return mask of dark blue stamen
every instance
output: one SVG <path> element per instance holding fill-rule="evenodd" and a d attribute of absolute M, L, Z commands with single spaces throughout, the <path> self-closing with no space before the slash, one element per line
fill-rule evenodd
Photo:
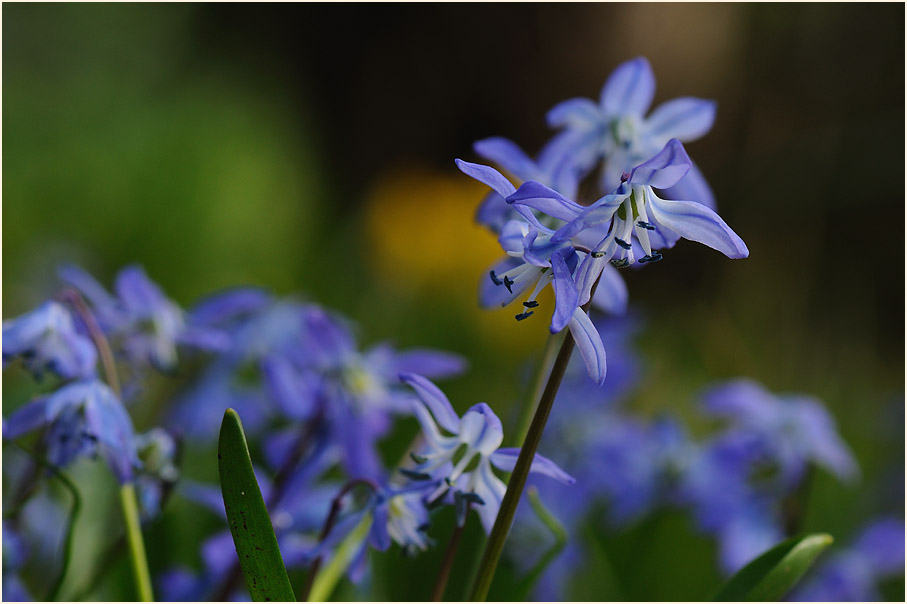
<path fill-rule="evenodd" d="M 485 503 L 483 499 L 477 494 L 473 492 L 468 492 L 462 493 L 460 495 L 461 498 L 470 502 L 475 503 L 479 505 L 484 505 Z"/>
<path fill-rule="evenodd" d="M 400 468 L 399 471 L 402 474 L 413 480 L 420 481 L 431 480 L 431 476 L 428 474 L 404 468 Z"/>
<path fill-rule="evenodd" d="M 641 258 L 638 262 L 642 264 L 647 263 L 657 262 L 663 259 L 663 255 L 657 251 L 653 251 L 652 255 L 647 255 Z"/>
<path fill-rule="evenodd" d="M 647 230 L 653 231 L 655 230 L 655 226 L 645 221 L 641 220 L 637 222 L 637 225 Z"/>
<path fill-rule="evenodd" d="M 630 250 L 632 246 L 628 243 L 618 238 L 615 238 L 615 242 L 621 247 L 626 250 Z"/>
<path fill-rule="evenodd" d="M 427 459 L 427 458 L 423 456 L 417 454 L 411 451 L 409 455 L 412 460 L 418 464 L 426 463 Z"/>
<path fill-rule="evenodd" d="M 628 258 L 622 258 L 620 259 L 612 259 L 609 263 L 615 268 L 624 268 L 630 265 Z"/>
<path fill-rule="evenodd" d="M 511 286 L 516 282 L 512 280 L 506 275 L 504 275 L 503 282 L 503 283 L 507 289 L 512 295 L 513 291 Z"/>
<path fill-rule="evenodd" d="M 521 321 L 525 319 L 534 314 L 534 311 L 529 311 L 527 312 L 521 313 L 515 316 L 515 317 L 517 321 Z"/>
<path fill-rule="evenodd" d="M 601 251 L 597 251 L 595 252 L 591 252 L 591 254 L 590 254 L 592 257 L 597 259 L 602 257 L 606 254 L 605 253 Z"/>
<path fill-rule="evenodd" d="M 453 484 L 449 477 L 444 477 L 444 479 L 445 483 L 449 486 L 452 486 Z"/>
<path fill-rule="evenodd" d="M 523 306 L 527 308 L 534 308 L 539 306 L 539 303 L 536 301 L 525 301 L 524 303 L 523 301 Z"/>
<path fill-rule="evenodd" d="M 495 286 L 500 285 L 503 283 L 496 275 L 494 270 L 490 270 L 490 277 Z"/>

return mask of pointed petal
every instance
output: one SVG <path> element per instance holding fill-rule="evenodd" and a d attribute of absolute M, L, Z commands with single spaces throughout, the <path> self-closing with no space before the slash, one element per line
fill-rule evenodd
<path fill-rule="evenodd" d="M 408 372 L 428 377 L 435 377 L 440 378 L 453 376 L 462 373 L 467 365 L 466 359 L 459 355 L 428 349 L 411 349 L 397 355 L 392 362 L 394 373 Z"/>
<path fill-rule="evenodd" d="M 501 137 L 493 137 L 474 142 L 473 148 L 478 155 L 497 164 L 517 178 L 522 181 L 534 179 L 538 177 L 539 170 L 534 161 L 525 154 L 522 149 L 511 140 Z"/>
<path fill-rule="evenodd" d="M 548 126 L 552 128 L 566 127 L 587 129 L 596 127 L 603 123 L 604 119 L 598 106 L 589 98 L 573 98 L 561 102 L 548 111 L 546 118 Z"/>
<path fill-rule="evenodd" d="M 12 413 L 9 417 L 3 421 L 3 439 L 14 439 L 35 429 L 46 424 L 48 420 L 46 413 L 47 399 L 43 397 L 32 401 L 21 407 Z"/>
<path fill-rule="evenodd" d="M 666 199 L 677 200 L 687 200 L 697 202 L 715 211 L 716 207 L 714 195 L 708 183 L 695 163 L 691 163 L 690 171 L 679 181 L 671 187 L 661 191 L 662 196 Z"/>
<path fill-rule="evenodd" d="M 64 283 L 78 289 L 95 307 L 107 307 L 111 306 L 115 303 L 114 299 L 98 281 L 83 269 L 73 264 L 66 264 L 58 268 L 58 275 Z"/>
<path fill-rule="evenodd" d="M 606 115 L 643 115 L 648 109 L 653 99 L 655 87 L 655 79 L 648 61 L 643 56 L 620 64 L 610 76 L 601 91 L 600 104 Z"/>
<path fill-rule="evenodd" d="M 605 268 L 612 268 L 607 264 L 608 256 L 593 257 L 590 253 L 582 261 L 577 272 L 576 279 L 579 295 L 578 305 L 582 306 L 589 302 L 592 287 Z M 603 285 L 599 285 L 600 290 Z"/>
<path fill-rule="evenodd" d="M 535 454 L 530 471 L 551 477 L 561 482 L 569 485 L 574 483 L 575 479 L 564 471 L 553 461 L 539 454 Z M 520 450 L 519 448 L 501 448 L 491 455 L 490 459 L 492 464 L 500 470 L 508 472 L 512 471 L 515 466 Z"/>
<path fill-rule="evenodd" d="M 479 452 L 484 456 L 489 455 L 498 448 L 503 439 L 503 429 L 500 420 L 487 403 L 478 403 L 465 412 L 458 428 L 460 442 L 465 443 L 471 448 Z"/>
<path fill-rule="evenodd" d="M 660 199 L 653 194 L 649 196 L 649 207 L 652 215 L 659 223 L 688 240 L 699 242 L 720 252 L 731 258 L 746 258 L 749 253 L 747 247 L 743 241 L 715 212 L 700 204 L 688 201 L 668 201 Z"/>
<path fill-rule="evenodd" d="M 456 164 L 463 173 L 488 186 L 500 195 L 505 198 L 512 194 L 515 190 L 514 185 L 496 170 L 488 166 L 467 162 L 459 159 L 455 159 Z"/>
<path fill-rule="evenodd" d="M 662 150 L 650 159 L 634 168 L 631 173 L 629 181 L 631 185 L 646 185 L 661 189 L 673 186 L 685 176 L 690 169 L 691 162 L 682 144 L 676 139 L 671 139 Z"/>
<path fill-rule="evenodd" d="M 434 384 L 422 376 L 412 373 L 402 372 L 399 377 L 405 383 L 412 387 L 431 412 L 438 424 L 444 429 L 453 434 L 458 432 L 460 420 L 444 393 Z"/>
<path fill-rule="evenodd" d="M 531 180 L 522 184 L 519 189 L 507 198 L 507 202 L 511 204 L 527 206 L 560 220 L 571 221 L 582 213 L 585 208 L 550 188 L 536 181 Z"/>
<path fill-rule="evenodd" d="M 714 122 L 717 105 L 714 101 L 688 97 L 680 97 L 664 103 L 657 107 L 646 120 L 646 127 L 648 135 L 657 139 L 664 140 L 674 138 L 684 141 L 693 141 L 706 134 L 711 128 Z"/>
<path fill-rule="evenodd" d="M 584 230 L 609 222 L 619 207 L 629 195 L 629 189 L 625 193 L 620 189 L 618 192 L 605 196 L 584 210 L 580 215 L 557 230 L 550 240 L 554 243 L 559 243 L 572 238 Z"/>
<path fill-rule="evenodd" d="M 481 306 L 487 308 L 506 306 L 537 283 L 540 276 L 539 270 L 517 258 L 507 257 L 493 266 L 491 270 L 495 272 L 499 280 L 504 273 L 522 265 L 526 268 L 513 274 L 510 290 L 503 284 L 496 285 L 492 280 L 489 273 L 484 273 L 481 278 L 479 286 L 479 301 Z"/>
<path fill-rule="evenodd" d="M 618 269 L 606 265 L 602 272 L 598 287 L 592 299 L 592 305 L 601 311 L 616 315 L 622 315 L 626 313 L 628 298 L 628 292 L 626 284 Z"/>
<path fill-rule="evenodd" d="M 551 333 L 559 333 L 571 319 L 578 305 L 579 294 L 578 290 L 564 256 L 564 252 L 575 254 L 572 248 L 566 248 L 552 255 L 551 262 L 553 277 L 553 286 L 555 293 L 555 307 L 550 328 Z"/>
<path fill-rule="evenodd" d="M 490 534 L 499 510 L 506 488 L 505 484 L 493 473 L 489 460 L 482 460 L 475 472 L 475 484 L 473 490 L 484 502 L 481 506 L 477 504 L 472 506 L 478 514 L 486 534 Z"/>
<path fill-rule="evenodd" d="M 583 358 L 589 375 L 599 386 L 604 382 L 606 375 L 606 353 L 599 333 L 586 313 L 578 307 L 569 323 L 570 331 Z"/>

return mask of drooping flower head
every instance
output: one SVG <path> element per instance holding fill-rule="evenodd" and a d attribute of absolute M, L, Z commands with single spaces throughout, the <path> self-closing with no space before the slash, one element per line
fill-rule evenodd
<path fill-rule="evenodd" d="M 404 473 L 414 479 L 437 483 L 435 487 L 426 497 L 426 503 L 431 504 L 446 496 L 452 497 L 464 513 L 466 502 L 473 502 L 486 533 L 491 531 L 506 489 L 505 484 L 492 472 L 492 465 L 503 471 L 512 471 L 519 455 L 519 448 L 500 448 L 503 438 L 502 423 L 487 404 L 479 403 L 470 408 L 462 417 L 458 417 L 446 396 L 433 383 L 419 375 L 403 373 L 399 379 L 413 387 L 419 398 L 413 401 L 413 411 L 422 428 L 427 448 L 412 457 L 418 464 Z M 547 475 L 568 484 L 575 480 L 547 458 L 536 454 L 529 471 Z"/>
<path fill-rule="evenodd" d="M 95 379 L 75 381 L 46 396 L 38 398 L 15 411 L 4 423 L 4 439 L 14 439 L 41 427 L 47 428 L 44 444 L 48 461 L 58 467 L 63 467 L 82 456 L 93 457 L 99 455 L 103 457 L 121 484 L 133 481 L 134 469 L 141 466 L 137 454 L 132 422 L 121 401 L 107 385 Z"/>
<path fill-rule="evenodd" d="M 29 313 L 3 322 L 2 343 L 2 356 L 4 369 L 15 359 L 21 359 L 32 373 L 39 377 L 44 371 L 51 371 L 64 379 L 87 378 L 94 376 L 96 372 L 97 354 L 94 344 L 88 336 L 78 331 L 69 310 L 58 302 L 48 301 Z"/>

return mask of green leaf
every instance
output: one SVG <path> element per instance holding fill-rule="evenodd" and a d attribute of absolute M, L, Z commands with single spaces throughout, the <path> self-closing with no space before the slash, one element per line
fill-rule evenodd
<path fill-rule="evenodd" d="M 253 601 L 296 601 L 280 552 L 270 518 L 254 474 L 242 425 L 238 414 L 232 409 L 227 409 L 221 427 L 218 448 L 218 465 L 222 492 L 228 521 L 242 571 Z"/>
<path fill-rule="evenodd" d="M 514 601 L 527 601 L 533 588 L 549 565 L 557 558 L 566 545 L 568 538 L 567 532 L 560 521 L 545 507 L 538 494 L 538 489 L 534 486 L 530 486 L 527 490 L 527 496 L 533 510 L 541 521 L 551 532 L 555 539 L 551 547 L 547 550 L 515 589 L 516 596 Z"/>
<path fill-rule="evenodd" d="M 812 534 L 807 536 L 791 538 L 777 545 L 750 562 L 726 582 L 712 601 L 778 601 L 786 594 L 809 568 L 821 552 L 833 542 L 833 538 L 827 534 Z"/>

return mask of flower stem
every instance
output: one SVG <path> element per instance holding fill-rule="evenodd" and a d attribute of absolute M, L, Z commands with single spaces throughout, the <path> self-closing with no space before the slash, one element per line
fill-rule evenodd
<path fill-rule="evenodd" d="M 153 601 L 153 596 L 150 576 L 144 547 L 134 486 L 131 482 L 122 485 L 119 491 L 125 523 L 127 539 L 131 556 L 134 577 L 139 601 L 148 602 Z"/>
<path fill-rule="evenodd" d="M 485 601 L 520 499 L 555 397 L 567 367 L 574 345 L 573 337 L 566 337 L 562 343 L 518 458 L 512 473 L 498 514 L 488 540 L 469 601 Z"/>
<path fill-rule="evenodd" d="M 124 517 L 126 537 L 128 541 L 137 593 L 140 601 L 153 601 L 153 597 L 150 576 L 141 528 L 138 504 L 133 483 L 129 482 L 120 486 L 120 501 Z M 99 353 L 109 386 L 119 398 L 122 395 L 114 358 L 108 341 L 91 311 L 79 293 L 71 288 L 63 291 L 63 298 L 71 303 L 83 320 Z"/>
<path fill-rule="evenodd" d="M 526 437 L 536 408 L 536 404 L 544 386 L 546 376 L 565 335 L 566 329 L 557 334 L 549 334 L 541 360 L 537 367 L 533 378 L 531 391 L 527 399 L 527 404 L 522 407 L 517 428 L 513 435 L 513 445 L 518 447 L 522 445 Z"/>
<path fill-rule="evenodd" d="M 451 534 L 451 537 L 445 552 L 444 557 L 432 594 L 432 602 L 438 602 L 442 601 L 443 597 L 449 578 L 453 563 L 465 525 L 465 521 L 462 525 L 456 524 Z M 466 517 L 468 518 L 470 504 L 467 501 L 467 506 Z"/>

